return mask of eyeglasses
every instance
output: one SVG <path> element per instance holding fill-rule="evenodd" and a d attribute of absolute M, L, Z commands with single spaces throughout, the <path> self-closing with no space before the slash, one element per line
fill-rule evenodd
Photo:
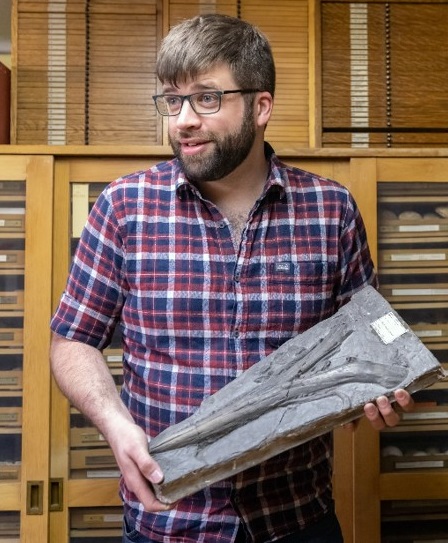
<path fill-rule="evenodd" d="M 184 101 L 188 100 L 193 110 L 196 114 L 205 115 L 217 113 L 221 107 L 222 96 L 226 94 L 240 93 L 245 94 L 249 93 L 262 92 L 257 89 L 240 89 L 236 90 L 212 91 L 204 91 L 186 95 L 164 94 L 152 96 L 158 112 L 164 116 L 177 116 L 181 111 Z"/>

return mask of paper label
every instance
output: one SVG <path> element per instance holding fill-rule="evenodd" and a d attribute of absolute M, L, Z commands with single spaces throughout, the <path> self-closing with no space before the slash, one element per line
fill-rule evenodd
<path fill-rule="evenodd" d="M 120 476 L 120 471 L 116 470 L 88 470 L 86 474 L 88 479 L 89 478 L 116 478 Z"/>
<path fill-rule="evenodd" d="M 442 337 L 442 330 L 418 330 L 414 333 L 420 338 Z"/>
<path fill-rule="evenodd" d="M 408 469 L 431 468 L 443 468 L 444 464 L 443 460 L 428 460 L 424 461 L 418 461 L 398 462 L 394 465 L 396 469 Z"/>
<path fill-rule="evenodd" d="M 393 312 L 389 312 L 389 313 L 381 317 L 372 323 L 371 322 L 371 326 L 377 334 L 385 344 L 389 344 L 399 337 L 404 334 L 407 330 L 398 319 Z"/>
<path fill-rule="evenodd" d="M 440 225 L 436 225 L 435 224 L 431 225 L 400 225 L 398 229 L 400 233 L 401 232 L 422 232 L 439 231 L 440 229 Z"/>
<path fill-rule="evenodd" d="M 412 421 L 413 420 L 442 420 L 448 418 L 448 411 L 433 411 L 431 412 L 422 412 L 406 413 L 402 413 L 402 420 Z"/>
<path fill-rule="evenodd" d="M 442 261 L 446 260 L 446 254 L 441 253 L 433 254 L 390 254 L 390 260 L 398 262 L 403 261 Z"/>
<path fill-rule="evenodd" d="M 0 208 L 0 214 L 3 215 L 9 215 L 7 214 L 14 215 L 24 215 L 25 213 L 25 208 Z"/>
<path fill-rule="evenodd" d="M 103 518 L 104 518 L 104 522 L 114 523 L 117 522 L 122 522 L 123 520 L 123 515 L 117 514 L 105 514 Z"/>
<path fill-rule="evenodd" d="M 392 289 L 392 296 L 431 296 L 444 295 L 448 295 L 448 289 L 442 288 L 403 288 L 399 289 Z"/>
<path fill-rule="evenodd" d="M 121 362 L 123 357 L 121 356 L 123 355 L 107 355 L 106 358 L 107 362 Z"/>

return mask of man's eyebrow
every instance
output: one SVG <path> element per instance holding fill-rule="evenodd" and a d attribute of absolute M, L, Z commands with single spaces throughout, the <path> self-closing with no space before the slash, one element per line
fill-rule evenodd
<path fill-rule="evenodd" d="M 194 85 L 191 93 L 206 91 L 215 91 L 219 90 L 219 86 L 214 83 L 198 83 Z M 167 87 L 162 87 L 162 94 L 169 94 L 180 95 L 180 92 L 178 88 L 174 86 Z"/>

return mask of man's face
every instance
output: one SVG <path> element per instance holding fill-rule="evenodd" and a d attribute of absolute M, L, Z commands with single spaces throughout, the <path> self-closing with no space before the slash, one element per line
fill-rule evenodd
<path fill-rule="evenodd" d="M 201 115 L 194 112 L 188 100 L 184 101 L 181 112 L 178 116 L 169 117 L 169 138 L 174 154 L 180 161 L 187 178 L 193 182 L 204 182 L 222 179 L 235 170 L 247 157 L 253 145 L 256 134 L 256 127 L 252 108 L 246 106 L 242 93 L 222 95 L 221 108 L 217 113 L 206 115 Z M 238 89 L 228 68 L 220 67 L 201 75 L 193 81 L 189 81 L 176 87 L 164 87 L 163 93 L 184 95 L 204 91 Z"/>

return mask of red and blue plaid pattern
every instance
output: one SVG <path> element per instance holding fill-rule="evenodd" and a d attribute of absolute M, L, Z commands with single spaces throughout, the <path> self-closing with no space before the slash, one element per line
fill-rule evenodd
<path fill-rule="evenodd" d="M 377 284 L 366 240 L 365 228 L 355 203 L 346 189 L 335 182 L 282 164 L 267 145 L 271 171 L 264 191 L 250 213 L 239 248 L 235 249 L 228 221 L 212 203 L 202 198 L 197 189 L 184 178 L 176 159 L 116 180 L 105 189 L 93 208 L 75 254 L 67 286 L 52 321 L 52 329 L 60 335 L 103 349 L 110 341 L 114 329 L 119 322 L 123 333 L 124 375 L 122 398 L 136 421 L 151 437 L 193 413 L 201 402 L 286 341 L 333 314 L 366 284 Z M 241 516 L 257 543 L 279 537 L 319 518 L 331 505 L 331 438 L 327 434 L 181 501 L 173 511 L 155 515 L 146 513 L 122 484 L 126 514 L 134 520 L 137 529 L 154 541 L 232 542 Z"/>

